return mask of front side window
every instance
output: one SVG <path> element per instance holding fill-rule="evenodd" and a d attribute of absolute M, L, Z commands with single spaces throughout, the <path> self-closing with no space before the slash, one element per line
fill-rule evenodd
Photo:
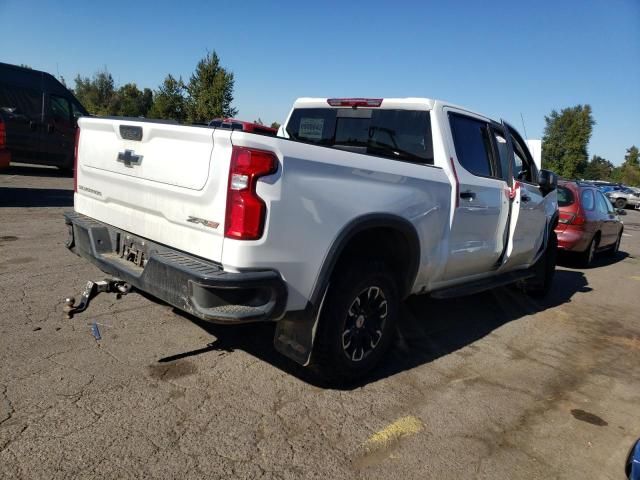
<path fill-rule="evenodd" d="M 596 197 L 597 195 L 597 200 L 598 210 L 599 212 L 604 214 L 611 213 L 613 212 L 613 208 L 610 202 L 599 192 L 597 192 Z"/>
<path fill-rule="evenodd" d="M 493 175 L 492 171 L 490 157 L 491 146 L 487 122 L 466 116 L 455 114 L 450 114 L 450 123 L 453 135 L 455 150 L 459 162 L 466 170 L 475 175 L 488 177 Z"/>
<path fill-rule="evenodd" d="M 514 154 L 513 174 L 515 179 L 533 184 L 534 178 L 534 172 L 535 168 L 532 159 L 528 153 L 527 147 L 520 142 L 512 133 L 511 138 L 513 146 Z"/>
<path fill-rule="evenodd" d="M 51 113 L 55 121 L 69 122 L 71 117 L 71 112 L 68 100 L 65 98 L 55 95 L 50 95 L 51 109 Z"/>
<path fill-rule="evenodd" d="M 434 163 L 431 127 L 429 112 L 425 111 L 374 109 L 359 108 L 355 109 L 303 108 L 294 110 L 287 126 L 287 132 L 292 139 L 300 141 L 399 160 L 430 164 Z"/>

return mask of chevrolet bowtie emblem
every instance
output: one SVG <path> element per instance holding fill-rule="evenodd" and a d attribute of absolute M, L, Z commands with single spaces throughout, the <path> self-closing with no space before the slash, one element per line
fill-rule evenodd
<path fill-rule="evenodd" d="M 137 155 L 131 150 L 126 150 L 118 153 L 117 161 L 123 162 L 126 167 L 132 167 L 135 165 L 139 165 L 143 156 Z"/>

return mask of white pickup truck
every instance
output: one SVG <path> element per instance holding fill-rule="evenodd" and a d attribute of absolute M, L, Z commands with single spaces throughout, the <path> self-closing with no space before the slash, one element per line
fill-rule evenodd
<path fill-rule="evenodd" d="M 277 137 L 231 129 L 180 125 L 166 122 L 124 118 L 80 118 L 76 150 L 74 211 L 64 215 L 70 231 L 69 248 L 111 275 L 201 319 L 219 323 L 276 321 L 274 344 L 279 352 L 336 380 L 350 380 L 364 374 L 378 362 L 391 343 L 402 299 L 412 294 L 430 294 L 438 298 L 465 295 L 516 281 L 527 291 L 539 294 L 547 292 L 555 270 L 557 207 L 555 174 L 537 169 L 522 137 L 510 125 L 438 100 L 416 98 L 394 99 L 302 99 L 298 99 Z"/>

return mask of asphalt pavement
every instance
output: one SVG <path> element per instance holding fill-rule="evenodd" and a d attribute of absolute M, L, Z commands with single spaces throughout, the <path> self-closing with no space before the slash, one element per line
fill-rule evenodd
<path fill-rule="evenodd" d="M 149 297 L 134 292 L 120 299 L 106 293 L 97 297 L 87 311 L 70 320 L 62 319 L 63 298 L 79 294 L 86 281 L 105 278 L 99 270 L 66 250 L 63 212 L 73 207 L 73 180 L 45 167 L 15 166 L 0 173 L 0 479 L 118 478 L 383 479 L 622 479 L 624 458 L 640 430 L 640 211 L 628 211 L 620 253 L 614 258 L 598 258 L 593 268 L 580 269 L 567 257 L 558 269 L 552 293 L 544 301 L 533 300 L 511 287 L 444 302 L 416 296 L 404 303 L 397 342 L 383 367 L 359 385 L 345 390 L 326 388 L 276 352 L 272 346 L 273 325 L 217 326 L 201 322 Z"/>

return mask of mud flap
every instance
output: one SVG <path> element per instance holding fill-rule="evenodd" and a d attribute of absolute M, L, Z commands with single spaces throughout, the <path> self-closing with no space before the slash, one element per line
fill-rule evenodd
<path fill-rule="evenodd" d="M 277 322 L 274 338 L 274 345 L 277 351 L 303 366 L 307 366 L 311 363 L 312 352 L 319 320 L 328 289 L 327 285 L 319 307 L 315 308 L 309 303 L 308 307 L 300 311 L 290 312 L 282 319 Z"/>

